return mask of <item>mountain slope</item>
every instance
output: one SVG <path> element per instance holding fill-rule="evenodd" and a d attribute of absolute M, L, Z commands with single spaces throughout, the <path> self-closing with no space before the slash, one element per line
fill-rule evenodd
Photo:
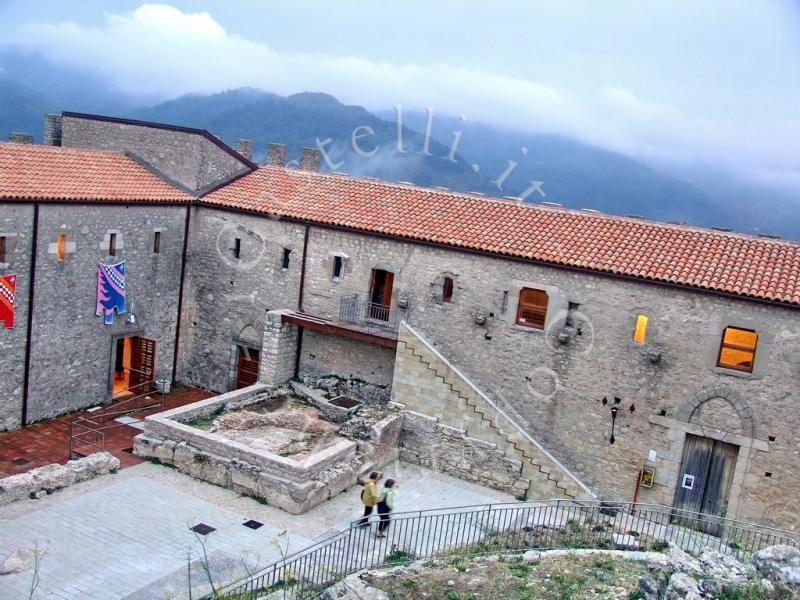
<path fill-rule="evenodd" d="M 285 97 L 249 89 L 239 89 L 209 96 L 191 95 L 130 113 L 135 118 L 205 128 L 232 145 L 237 137 L 256 140 L 255 159 L 263 159 L 268 142 L 286 143 L 289 158 L 297 159 L 303 146 L 315 147 L 319 138 L 335 170 L 362 176 L 374 176 L 382 179 L 411 181 L 420 185 L 437 185 L 459 190 L 489 191 L 489 181 L 471 171 L 463 159 L 455 163 L 439 158 L 448 154 L 448 148 L 433 140 L 430 144 L 431 157 L 417 152 L 423 145 L 423 136 L 407 128 L 403 130 L 405 154 L 397 152 L 395 125 L 379 118 L 358 106 L 346 106 L 327 94 L 306 92 Z M 357 148 L 362 150 L 361 156 L 353 147 L 352 134 L 358 128 Z"/>

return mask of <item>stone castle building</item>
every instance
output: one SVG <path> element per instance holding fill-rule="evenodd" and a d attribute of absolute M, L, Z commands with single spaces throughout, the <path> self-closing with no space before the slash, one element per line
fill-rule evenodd
<path fill-rule="evenodd" d="M 491 484 L 501 450 L 504 468 L 516 469 L 530 496 L 639 500 L 792 528 L 800 527 L 800 485 L 792 473 L 800 464 L 800 422 L 796 397 L 800 372 L 800 245 L 791 242 L 516 201 L 319 172 L 319 154 L 305 149 L 298 168 L 287 168 L 283 147 L 271 145 L 265 166 L 252 163 L 252 144 L 242 139 L 234 151 L 206 131 L 66 112 L 45 120 L 45 145 L 0 143 L 0 277 L 16 274 L 13 329 L 0 325 L 0 429 L 16 428 L 47 417 L 109 401 L 112 394 L 151 379 L 183 382 L 222 392 L 260 381 L 277 386 L 296 376 L 334 376 L 368 385 L 373 398 L 404 404 L 413 436 L 402 452 L 406 458 Z M 95 313 L 98 265 L 125 262 L 126 309 L 108 325 Z"/>

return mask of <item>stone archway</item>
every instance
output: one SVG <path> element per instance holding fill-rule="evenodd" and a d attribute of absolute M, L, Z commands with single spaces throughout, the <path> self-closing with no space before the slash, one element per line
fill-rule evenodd
<path fill-rule="evenodd" d="M 684 422 L 730 432 L 750 438 L 755 438 L 755 425 L 752 409 L 742 395 L 730 388 L 719 386 L 714 386 L 702 390 L 684 402 L 679 408 L 675 416 L 676 420 Z"/>

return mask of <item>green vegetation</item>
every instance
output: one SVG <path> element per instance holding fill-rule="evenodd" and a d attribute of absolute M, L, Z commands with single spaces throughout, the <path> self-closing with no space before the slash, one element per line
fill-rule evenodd
<path fill-rule="evenodd" d="M 224 413 L 225 409 L 224 405 L 221 405 L 210 414 L 187 421 L 183 424 L 200 429 L 207 430 L 211 425 L 215 419 Z"/>

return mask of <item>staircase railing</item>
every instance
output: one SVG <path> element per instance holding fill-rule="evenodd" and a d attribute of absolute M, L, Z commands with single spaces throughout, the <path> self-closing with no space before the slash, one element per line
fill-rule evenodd
<path fill-rule="evenodd" d="M 154 380 L 137 384 L 113 395 L 111 404 L 87 416 L 79 417 L 70 423 L 69 450 L 70 459 L 86 454 L 77 450 L 89 449 L 91 453 L 105 450 L 105 436 L 107 430 L 125 425 L 125 423 L 112 422 L 117 418 L 133 413 L 163 406 L 163 392 L 158 391 Z M 117 402 L 112 401 L 134 391 L 134 395 Z"/>
<path fill-rule="evenodd" d="M 428 558 L 457 549 L 467 554 L 497 553 L 568 548 L 623 548 L 662 551 L 671 543 L 688 552 L 715 550 L 742 559 L 765 547 L 780 544 L 800 547 L 800 533 L 659 505 L 645 504 L 553 500 L 541 503 L 494 504 L 392 514 L 387 538 L 376 538 L 369 527 L 361 527 L 355 522 L 347 529 L 272 564 L 240 581 L 221 588 L 201 600 L 257 600 L 283 590 L 285 599 L 316 598 L 328 587 L 357 571 Z M 697 530 L 712 520 L 719 525 L 719 535 L 710 535 Z"/>

